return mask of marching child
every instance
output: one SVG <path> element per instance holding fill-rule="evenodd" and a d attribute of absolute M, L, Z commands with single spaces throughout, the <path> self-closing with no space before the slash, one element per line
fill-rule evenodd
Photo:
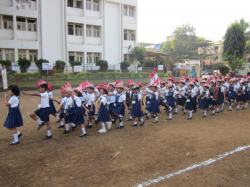
<path fill-rule="evenodd" d="M 140 119 L 141 121 L 141 126 L 145 125 L 144 124 L 143 114 L 142 103 L 142 97 L 140 93 L 139 94 L 139 89 L 140 89 L 138 85 L 136 85 L 135 87 L 134 85 L 133 91 L 134 95 L 133 93 L 132 107 L 131 110 L 131 114 L 133 117 L 134 121 L 133 125 L 130 126 L 134 127 L 137 126 L 137 117 L 139 121 Z"/>
<path fill-rule="evenodd" d="M 191 120 L 192 118 L 192 114 L 195 109 L 196 101 L 194 97 L 196 93 L 195 92 L 193 88 L 194 88 L 194 83 L 192 82 L 191 81 L 188 85 L 188 89 L 186 93 L 186 100 L 185 109 L 188 110 L 189 114 L 189 117 L 186 119 Z"/>
<path fill-rule="evenodd" d="M 217 106 L 218 106 L 218 88 L 216 86 L 216 82 L 214 79 L 212 82 L 211 80 L 211 85 L 209 98 L 210 100 L 210 104 L 212 107 L 213 111 L 211 115 L 214 116 L 215 114 L 215 107 Z M 217 111 L 219 114 L 219 108 L 217 107 Z"/>
<path fill-rule="evenodd" d="M 108 87 L 109 89 L 109 91 L 107 95 L 108 97 L 108 102 L 107 100 L 109 114 L 111 118 L 111 122 L 114 123 L 117 121 L 114 119 L 116 119 L 112 112 L 113 108 L 114 108 L 115 98 L 116 93 L 117 93 L 115 89 L 115 84 L 116 84 L 114 81 L 113 83 L 109 83 Z"/>
<path fill-rule="evenodd" d="M 154 92 L 151 90 L 150 83 L 148 83 L 148 85 L 146 86 L 148 86 L 145 90 L 145 95 L 143 96 L 146 96 L 146 106 L 150 104 L 152 95 L 150 94 Z M 146 110 L 145 115 L 147 116 L 148 115 L 149 117 L 149 111 Z"/>
<path fill-rule="evenodd" d="M 220 105 L 221 109 L 220 111 L 223 112 L 224 108 L 224 99 L 225 87 L 221 85 L 223 84 L 222 79 L 218 79 L 217 81 L 218 95 L 218 106 L 216 107 L 219 107 Z M 219 113 L 219 108 L 217 108 L 217 112 L 215 113 Z"/>
<path fill-rule="evenodd" d="M 245 92 L 245 88 L 243 84 L 244 84 L 244 82 L 242 79 L 240 82 L 240 86 L 238 87 L 236 92 L 237 94 L 236 100 L 237 104 L 237 109 L 235 110 L 240 110 L 240 104 L 242 104 L 243 102 L 243 96 L 245 95 L 243 95 Z M 242 108 L 244 108 L 244 104 L 243 104 Z"/>
<path fill-rule="evenodd" d="M 208 103 L 207 101 L 209 97 L 209 84 L 203 84 L 203 88 L 202 91 L 199 96 L 199 108 L 203 110 L 203 116 L 201 117 L 206 117 L 206 111 L 208 108 Z"/>
<path fill-rule="evenodd" d="M 87 126 L 87 128 L 91 128 L 93 127 L 91 122 L 92 122 L 93 118 L 95 121 L 95 103 L 94 105 L 95 101 L 95 95 L 93 93 L 94 89 L 94 85 L 93 84 L 89 84 L 84 87 L 88 90 L 87 91 L 86 100 L 84 104 L 85 105 L 84 107 L 88 114 L 87 120 L 88 118 L 89 122 Z"/>
<path fill-rule="evenodd" d="M 120 118 L 120 123 L 118 127 L 115 129 L 122 129 L 124 128 L 123 124 L 123 120 L 125 113 L 127 110 L 126 99 L 126 97 L 123 93 L 124 87 L 122 82 L 121 82 L 117 84 L 116 85 L 116 90 L 117 92 L 115 96 L 115 100 L 114 107 L 112 112 L 116 117 Z"/>
<path fill-rule="evenodd" d="M 165 94 L 167 90 L 165 86 L 165 81 L 161 81 L 160 84 L 159 95 L 160 93 L 159 101 L 159 105 L 164 106 L 165 106 L 165 101 L 164 103 L 165 98 Z"/>
<path fill-rule="evenodd" d="M 17 127 L 19 127 L 23 126 L 23 121 L 21 113 L 19 107 L 20 102 L 18 97 L 20 96 L 20 91 L 18 86 L 14 85 L 10 85 L 8 88 L 8 93 L 10 97 L 9 100 L 6 92 L 5 95 L 5 105 L 9 107 L 9 110 L 8 115 L 5 121 L 3 126 L 8 129 L 13 133 L 14 141 L 9 144 L 10 145 L 15 145 L 19 144 L 19 139 L 22 135 L 23 134 L 18 131 L 17 132 Z"/>
<path fill-rule="evenodd" d="M 185 81 L 183 80 L 181 80 L 179 86 L 179 94 L 177 99 L 177 103 L 174 114 L 178 114 L 178 106 L 182 106 L 180 107 L 184 108 L 186 99 L 185 97 L 186 91 Z"/>
<path fill-rule="evenodd" d="M 229 107 L 228 111 L 232 111 L 233 104 L 236 97 L 236 93 L 237 89 L 234 84 L 234 79 L 230 79 L 228 88 L 226 93 L 228 94 L 227 96 L 229 103 Z"/>
<path fill-rule="evenodd" d="M 132 81 L 128 82 L 127 83 L 128 85 L 128 89 L 126 93 L 126 104 L 127 106 L 130 111 L 130 116 L 128 120 L 126 121 L 131 121 L 133 120 L 133 116 L 131 114 L 131 108 L 133 96 L 133 87 L 135 83 Z"/>
<path fill-rule="evenodd" d="M 155 116 L 155 121 L 152 123 L 158 123 L 158 113 L 162 113 L 160 111 L 158 98 L 159 96 L 158 88 L 158 84 L 156 83 L 155 83 L 151 85 L 150 88 L 153 92 L 153 93 L 148 92 L 150 93 L 149 94 L 153 95 L 151 97 L 151 102 L 147 105 L 145 109 L 150 112 L 155 114 L 156 118 Z M 146 117 L 147 120 L 149 117 L 149 112 Z"/>
<path fill-rule="evenodd" d="M 56 101 L 57 103 L 57 101 L 49 97 L 47 92 L 48 86 L 46 82 L 42 80 L 39 80 L 37 87 L 39 92 L 39 94 L 33 93 L 21 92 L 25 95 L 35 96 L 40 97 L 40 103 L 38 104 L 38 108 L 34 113 L 30 114 L 30 117 L 39 124 L 38 129 L 39 131 L 46 123 L 47 129 L 47 134 L 44 138 L 43 136 L 43 140 L 51 139 L 52 138 L 50 122 L 49 123 L 50 108 L 49 104 L 49 100 Z M 39 117 L 40 119 L 37 118 Z"/>
<path fill-rule="evenodd" d="M 110 121 L 109 110 L 108 112 L 107 105 L 107 101 L 108 87 L 103 85 L 102 87 L 101 85 L 100 92 L 101 96 L 99 97 L 99 101 L 100 101 L 96 111 L 98 114 L 98 121 L 100 121 L 102 126 L 102 129 L 101 129 L 97 132 L 102 133 L 106 133 L 107 131 L 105 126 L 105 122 L 107 124 L 107 128 L 110 129 L 112 124 Z"/>
<path fill-rule="evenodd" d="M 56 123 L 59 123 L 60 121 L 60 119 L 56 114 L 57 111 L 56 110 L 54 104 L 52 100 L 49 100 L 50 110 L 50 114 L 54 116 L 54 118 L 55 116 L 57 120 Z M 53 98 L 52 87 L 52 85 L 48 83 L 47 82 L 48 86 L 48 87 L 47 91 L 49 96 L 49 98 Z"/>
<path fill-rule="evenodd" d="M 166 98 L 165 103 L 166 107 L 168 108 L 170 113 L 169 114 L 169 118 L 166 120 L 172 120 L 172 112 L 175 102 L 176 97 L 178 93 L 178 91 L 174 90 L 174 88 L 173 84 L 170 83 L 168 86 L 168 89 L 165 95 L 165 100 Z"/>
<path fill-rule="evenodd" d="M 61 91 L 61 100 L 60 104 L 62 107 L 60 111 L 58 112 L 60 112 L 59 116 L 60 120 L 60 126 L 57 128 L 64 128 L 64 110 L 63 105 L 66 100 L 67 99 L 66 94 L 63 88 Z"/>

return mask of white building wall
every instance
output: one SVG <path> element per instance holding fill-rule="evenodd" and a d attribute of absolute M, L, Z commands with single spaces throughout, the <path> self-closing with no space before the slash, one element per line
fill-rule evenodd
<path fill-rule="evenodd" d="M 18 49 L 37 50 L 38 52 L 37 58 L 43 58 L 48 60 L 53 63 L 57 60 L 64 60 L 69 67 L 69 52 L 83 52 L 83 63 L 87 64 L 87 53 L 97 53 L 101 54 L 101 59 L 109 61 L 109 65 L 121 63 L 120 62 L 124 60 L 124 54 L 130 53 L 129 46 L 132 48 L 137 45 L 137 37 L 138 14 L 137 12 L 138 0 L 100 0 L 100 11 L 86 10 L 86 0 L 83 0 L 83 8 L 77 8 L 67 7 L 67 0 L 42 0 L 30 1 L 0 0 L 0 15 L 9 15 L 13 16 L 13 30 L 8 30 L 0 28 L 0 49 L 14 49 L 15 53 L 15 63 L 18 59 Z M 20 17 L 31 18 L 37 18 L 37 32 L 21 31 L 17 30 L 16 16 Z M 68 35 L 68 23 L 77 23 L 83 25 L 83 36 Z M 100 38 L 90 37 L 86 37 L 86 25 L 100 26 Z M 124 29 L 134 30 L 136 34 L 135 41 L 128 40 L 124 40 Z M 131 6 L 135 8 L 135 13 L 134 17 L 124 16 L 124 6 Z M 30 70 L 34 71 L 36 68 L 34 62 Z"/>

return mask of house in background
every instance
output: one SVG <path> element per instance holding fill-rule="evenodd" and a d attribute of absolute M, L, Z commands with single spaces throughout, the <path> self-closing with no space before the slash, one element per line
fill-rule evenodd
<path fill-rule="evenodd" d="M 62 60 L 66 62 L 67 72 L 71 70 L 69 61 L 80 61 L 84 67 L 89 66 L 94 66 L 98 60 L 107 60 L 110 66 L 129 60 L 129 53 L 131 49 L 137 45 L 138 6 L 138 0 L 0 0 L 0 59 L 5 60 L 10 60 L 14 66 L 18 59 L 25 58 L 31 60 L 32 65 L 29 71 L 38 71 L 34 63 L 36 60 L 41 58 L 46 59 L 53 64 L 57 60 Z M 136 66 L 132 61 L 131 67 Z"/>

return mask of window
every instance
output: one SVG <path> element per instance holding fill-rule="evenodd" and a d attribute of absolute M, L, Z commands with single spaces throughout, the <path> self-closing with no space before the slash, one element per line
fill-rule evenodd
<path fill-rule="evenodd" d="M 26 50 L 18 50 L 18 59 L 26 59 Z"/>
<path fill-rule="evenodd" d="M 77 62 L 81 62 L 82 64 L 83 60 L 83 53 L 78 53 L 77 51 L 76 56 L 76 60 Z"/>
<path fill-rule="evenodd" d="M 86 0 L 86 9 L 88 10 L 92 10 L 92 5 L 91 0 Z"/>
<path fill-rule="evenodd" d="M 27 19 L 28 25 L 28 31 L 31 31 L 36 32 L 36 19 Z"/>
<path fill-rule="evenodd" d="M 124 30 L 124 40 L 130 40 L 135 41 L 135 31 L 131 30 Z"/>
<path fill-rule="evenodd" d="M 69 7 L 73 7 L 73 0 L 68 0 L 67 3 L 68 8 Z"/>
<path fill-rule="evenodd" d="M 133 7 L 129 7 L 129 17 L 134 17 L 134 8 Z"/>
<path fill-rule="evenodd" d="M 124 62 L 129 62 L 129 55 L 128 54 L 124 54 Z"/>
<path fill-rule="evenodd" d="M 124 6 L 124 15 L 127 16 L 128 16 L 128 6 Z"/>
<path fill-rule="evenodd" d="M 98 53 L 94 53 L 94 62 L 96 65 L 96 62 L 100 60 L 100 54 Z"/>
<path fill-rule="evenodd" d="M 87 37 L 92 37 L 92 26 L 87 26 L 86 28 L 86 32 L 88 33 L 86 33 Z"/>
<path fill-rule="evenodd" d="M 70 52 L 68 53 L 69 55 L 69 62 L 75 61 L 83 63 L 83 53 L 81 52 Z"/>
<path fill-rule="evenodd" d="M 30 50 L 29 53 L 29 59 L 31 62 L 35 62 L 37 59 L 37 51 L 33 50 Z"/>
<path fill-rule="evenodd" d="M 14 49 L 5 49 L 5 60 L 10 60 L 11 62 L 15 62 L 14 55 Z"/>
<path fill-rule="evenodd" d="M 76 8 L 81 8 L 82 10 L 83 6 L 83 1 L 81 0 L 77 0 L 76 3 Z"/>
<path fill-rule="evenodd" d="M 92 53 L 87 53 L 87 62 L 88 64 L 92 64 Z"/>
<path fill-rule="evenodd" d="M 69 62 L 70 62 L 74 61 L 74 52 L 69 52 Z"/>
<path fill-rule="evenodd" d="M 76 24 L 75 27 L 75 35 L 80 36 L 84 35 L 82 34 L 83 32 L 82 33 L 83 27 L 83 25 Z"/>
<path fill-rule="evenodd" d="M 94 37 L 98 37 L 99 39 L 100 35 L 100 27 L 94 26 L 93 29 L 93 35 Z"/>
<path fill-rule="evenodd" d="M 3 20 L 3 29 L 7 29 L 12 30 L 13 28 L 13 17 L 11 16 L 2 16 Z"/>
<path fill-rule="evenodd" d="M 17 30 L 26 31 L 26 19 L 24 18 L 17 17 Z"/>
<path fill-rule="evenodd" d="M 74 35 L 74 24 L 68 24 L 68 35 Z"/>
<path fill-rule="evenodd" d="M 100 4 L 99 0 L 94 0 L 93 3 L 93 10 L 95 11 L 99 11 L 100 6 L 99 2 Z"/>

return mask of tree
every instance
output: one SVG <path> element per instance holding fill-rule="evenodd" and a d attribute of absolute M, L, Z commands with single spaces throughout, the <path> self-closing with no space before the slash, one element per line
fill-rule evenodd
<path fill-rule="evenodd" d="M 108 62 L 104 60 L 99 60 L 96 62 L 96 66 L 100 66 L 100 71 L 105 72 L 107 72 L 108 68 Z"/>
<path fill-rule="evenodd" d="M 0 60 L 0 63 L 4 69 L 5 67 L 7 72 L 11 72 L 11 66 L 12 64 L 10 60 Z"/>
<path fill-rule="evenodd" d="M 134 47 L 130 53 L 130 57 L 134 60 L 135 59 L 141 63 L 143 63 L 145 59 L 145 48 L 141 47 Z"/>
<path fill-rule="evenodd" d="M 65 67 L 65 62 L 60 60 L 57 60 L 55 63 L 55 67 L 57 71 L 57 73 L 62 73 L 64 71 Z"/>
<path fill-rule="evenodd" d="M 244 35 L 249 27 L 250 29 L 250 24 L 243 19 L 245 18 L 242 18 L 239 23 L 241 26 L 244 33 Z"/>
<path fill-rule="evenodd" d="M 242 60 L 245 50 L 245 39 L 243 30 L 240 24 L 236 22 L 229 26 L 226 32 L 225 37 L 223 53 L 224 54 L 223 57 L 224 61 L 228 61 L 228 65 L 230 66 L 232 71 L 238 71 L 238 70 L 243 68 L 243 60 Z"/>
<path fill-rule="evenodd" d="M 143 62 L 143 67 L 148 67 L 155 68 L 156 66 L 156 65 L 155 61 L 151 60 L 145 60 L 144 64 Z"/>
<path fill-rule="evenodd" d="M 127 71 L 129 69 L 127 69 L 130 65 L 130 63 L 128 62 L 124 62 L 126 61 L 120 63 L 121 65 L 121 70 L 123 71 Z"/>
<path fill-rule="evenodd" d="M 39 73 L 42 73 L 42 63 L 48 63 L 49 61 L 45 59 L 40 59 L 35 62 L 35 63 L 39 71 Z"/>
<path fill-rule="evenodd" d="M 19 59 L 18 62 L 18 64 L 20 68 L 21 73 L 26 73 L 29 68 L 31 64 L 30 60 L 26 59 Z"/>
<path fill-rule="evenodd" d="M 227 76 L 226 75 L 229 71 L 229 67 L 223 64 L 222 64 L 215 65 L 215 68 L 218 69 L 223 76 Z"/>

